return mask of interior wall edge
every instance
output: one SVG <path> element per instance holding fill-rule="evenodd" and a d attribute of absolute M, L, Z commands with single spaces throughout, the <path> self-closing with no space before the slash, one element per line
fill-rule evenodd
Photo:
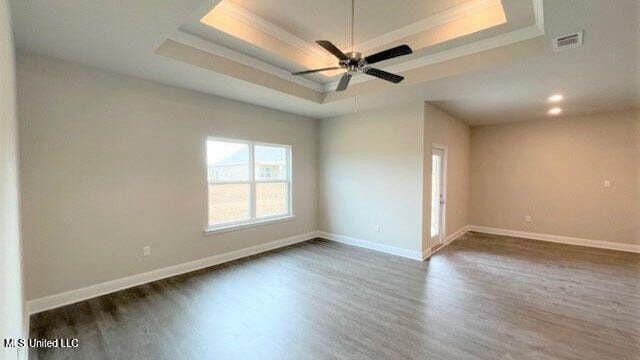
<path fill-rule="evenodd" d="M 25 280 L 22 226 L 20 172 L 18 119 L 17 112 L 17 82 L 13 23 L 11 16 L 9 0 L 0 0 L 0 175 L 0 339 L 26 338 L 29 331 L 25 308 Z M 27 349 L 7 346 L 0 346 L 0 359 L 23 359 L 27 357 Z"/>
<path fill-rule="evenodd" d="M 470 144 L 471 129 L 463 120 L 444 111 L 429 101 L 424 101 L 424 122 L 423 139 L 424 143 L 423 158 L 423 183 L 422 206 L 423 220 L 422 227 L 423 231 L 422 244 L 424 254 L 431 254 L 431 238 L 430 234 L 431 222 L 431 155 L 433 147 L 445 147 L 446 170 L 445 176 L 445 195 L 446 205 L 444 209 L 445 213 L 444 229 L 442 241 L 444 245 L 470 222 L 469 216 Z"/>

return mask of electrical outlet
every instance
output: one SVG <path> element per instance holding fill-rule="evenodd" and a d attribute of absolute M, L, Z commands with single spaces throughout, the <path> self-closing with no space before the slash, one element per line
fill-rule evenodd
<path fill-rule="evenodd" d="M 375 224 L 374 228 L 375 232 L 381 232 L 382 230 L 382 226 L 379 224 Z"/>
<path fill-rule="evenodd" d="M 144 246 L 142 249 L 143 253 L 143 256 L 149 256 L 151 253 L 151 247 L 149 246 Z"/>
<path fill-rule="evenodd" d="M 604 180 L 603 186 L 606 188 L 610 187 L 611 185 L 611 181 L 609 180 Z"/>
<path fill-rule="evenodd" d="M 525 215 L 525 222 L 530 223 L 532 222 L 532 218 L 531 215 Z"/>

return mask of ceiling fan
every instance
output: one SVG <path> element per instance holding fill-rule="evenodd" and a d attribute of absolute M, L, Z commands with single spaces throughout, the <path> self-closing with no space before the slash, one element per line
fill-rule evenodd
<path fill-rule="evenodd" d="M 361 53 L 354 51 L 344 53 L 328 40 L 318 40 L 316 43 L 335 56 L 338 60 L 338 66 L 295 72 L 291 75 L 301 75 L 331 70 L 344 69 L 348 70 L 342 76 L 335 91 L 344 91 L 348 86 L 350 80 L 354 73 L 362 73 L 395 83 L 401 82 L 405 77 L 399 75 L 390 73 L 379 69 L 370 67 L 369 65 L 386 60 L 405 55 L 412 54 L 412 49 L 407 45 L 401 45 L 367 56 L 363 57 Z M 351 47 L 353 50 L 354 5 L 354 0 L 352 0 L 351 5 Z"/>

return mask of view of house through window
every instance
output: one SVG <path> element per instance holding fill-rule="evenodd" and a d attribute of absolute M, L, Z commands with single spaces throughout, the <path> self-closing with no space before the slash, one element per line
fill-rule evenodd
<path fill-rule="evenodd" d="M 208 139 L 207 144 L 208 192 L 208 221 L 211 228 L 236 224 L 240 225 L 257 221 L 290 215 L 290 197 L 291 185 L 290 162 L 291 156 L 290 147 L 286 145 L 264 144 L 238 140 Z"/>

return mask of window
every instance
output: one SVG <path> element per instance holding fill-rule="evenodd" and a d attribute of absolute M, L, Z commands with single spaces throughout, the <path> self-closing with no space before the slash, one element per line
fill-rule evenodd
<path fill-rule="evenodd" d="M 267 144 L 238 140 L 232 140 L 209 138 L 207 142 L 208 212 L 208 224 L 209 230 L 224 229 L 289 217 L 291 213 L 291 148 L 287 145 Z"/>

